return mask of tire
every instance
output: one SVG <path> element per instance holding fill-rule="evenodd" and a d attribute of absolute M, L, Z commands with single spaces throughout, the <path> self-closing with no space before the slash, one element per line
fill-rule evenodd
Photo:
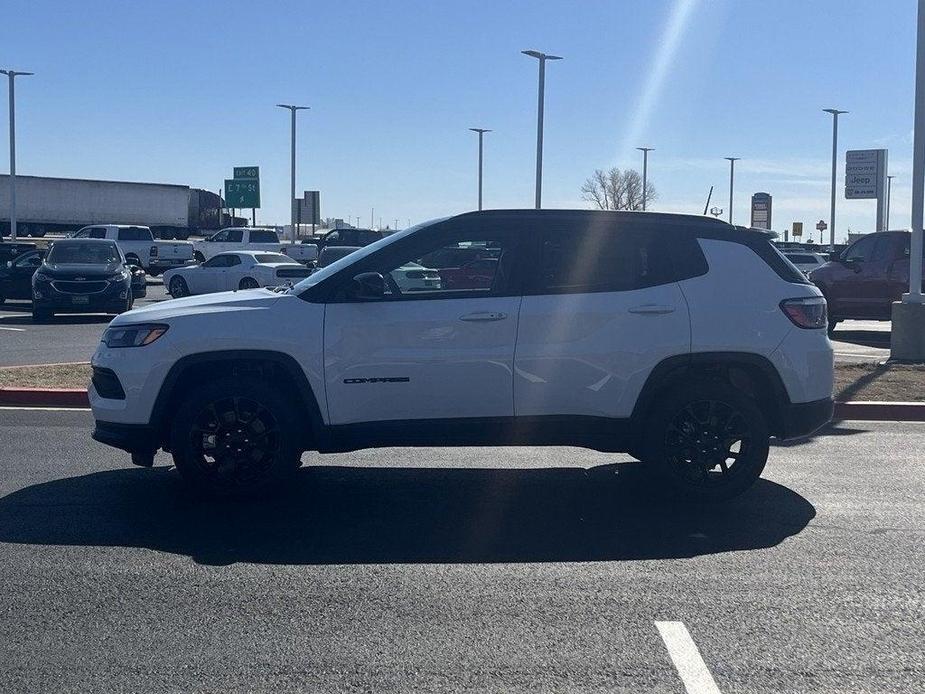
<path fill-rule="evenodd" d="M 235 497 L 261 495 L 276 489 L 296 471 L 300 464 L 301 450 L 297 443 L 299 429 L 290 403 L 279 389 L 262 380 L 246 377 L 221 379 L 193 389 L 181 404 L 173 420 L 170 435 L 171 450 L 176 467 L 185 481 L 197 492 L 208 496 Z"/>
<path fill-rule="evenodd" d="M 133 296 L 131 291 L 129 291 L 128 296 L 125 307 L 117 312 L 116 315 L 120 315 L 127 312 L 131 310 L 133 306 Z"/>
<path fill-rule="evenodd" d="M 254 279 L 249 277 L 244 277 L 239 283 L 239 289 L 244 290 L 250 289 L 254 289 L 259 287 L 259 283 Z"/>
<path fill-rule="evenodd" d="M 48 322 L 52 319 L 53 315 L 50 311 L 43 309 L 39 309 L 33 308 L 32 313 L 32 321 L 35 323 L 43 323 Z"/>
<path fill-rule="evenodd" d="M 140 260 L 137 255 L 133 254 L 127 254 L 126 257 L 126 262 L 140 266 L 142 266 Z"/>
<path fill-rule="evenodd" d="M 175 276 L 170 279 L 168 290 L 168 293 L 174 298 L 179 298 L 191 295 L 190 294 L 187 284 L 183 278 L 179 276 Z"/>
<path fill-rule="evenodd" d="M 735 497 L 747 490 L 759 477 L 765 466 L 769 451 L 769 431 L 765 416 L 755 401 L 730 385 L 703 381 L 679 386 L 660 398 L 650 415 L 645 431 L 645 459 L 680 497 L 694 501 L 720 501 Z"/>
<path fill-rule="evenodd" d="M 840 321 L 837 319 L 832 319 L 830 318 L 828 322 L 827 329 L 827 333 L 830 339 L 834 336 L 835 329 L 837 325 Z"/>

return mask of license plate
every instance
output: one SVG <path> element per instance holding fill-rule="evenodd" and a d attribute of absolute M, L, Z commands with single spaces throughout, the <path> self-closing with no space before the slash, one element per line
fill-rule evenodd
<path fill-rule="evenodd" d="M 72 304 L 79 305 L 84 305 L 89 304 L 89 296 L 78 296 L 72 296 Z"/>

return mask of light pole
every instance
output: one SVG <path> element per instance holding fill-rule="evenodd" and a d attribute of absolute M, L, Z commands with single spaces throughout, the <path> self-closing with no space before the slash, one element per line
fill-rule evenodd
<path fill-rule="evenodd" d="M 550 55 L 534 50 L 526 50 L 521 52 L 531 57 L 537 58 L 539 62 L 538 99 L 537 132 L 536 172 L 535 195 L 535 208 L 540 210 L 541 204 L 542 170 L 543 133 L 544 111 L 545 73 L 545 64 L 547 60 L 562 60 L 561 56 Z"/>
<path fill-rule="evenodd" d="M 9 132 L 10 144 L 9 148 L 10 156 L 10 212 L 11 240 L 15 241 L 17 237 L 16 202 L 15 163 L 15 94 L 14 79 L 18 76 L 28 76 L 35 73 L 13 70 L 0 70 L 0 74 L 8 75 L 9 89 Z"/>
<path fill-rule="evenodd" d="M 736 157 L 726 157 L 724 158 L 730 162 L 730 175 L 729 198 L 728 220 L 731 225 L 733 222 L 733 203 L 734 181 L 734 163 L 742 158 Z"/>
<path fill-rule="evenodd" d="M 837 148 L 838 118 L 839 114 L 847 114 L 848 111 L 829 108 L 822 111 L 832 114 L 833 118 L 832 152 L 831 165 L 831 183 L 830 216 L 829 224 L 830 234 L 830 252 L 834 252 L 835 238 L 835 230 L 836 222 L 835 217 L 836 195 L 836 182 Z"/>
<path fill-rule="evenodd" d="M 647 162 L 648 152 L 654 150 L 654 148 L 648 147 L 637 147 L 636 149 L 643 152 L 643 158 L 642 197 L 642 210 L 646 212 L 647 206 Z"/>
<path fill-rule="evenodd" d="M 291 242 L 294 243 L 297 234 L 296 223 L 295 189 L 296 173 L 296 113 L 300 110 L 308 110 L 310 107 L 285 104 L 278 104 L 275 106 L 290 110 L 291 116 L 291 176 L 290 197 L 291 227 L 292 231 L 291 238 Z"/>
<path fill-rule="evenodd" d="M 482 184 L 483 176 L 483 134 L 491 131 L 490 129 L 476 128 L 468 128 L 472 131 L 478 133 L 478 210 L 482 211 L 482 194 L 483 188 Z"/>
<path fill-rule="evenodd" d="M 885 225 L 885 230 L 890 230 L 890 218 L 891 196 L 891 188 L 892 180 L 896 175 L 887 175 L 887 198 L 886 202 Z"/>

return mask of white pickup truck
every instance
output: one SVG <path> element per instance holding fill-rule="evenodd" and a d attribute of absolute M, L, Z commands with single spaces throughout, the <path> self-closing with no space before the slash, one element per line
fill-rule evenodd
<path fill-rule="evenodd" d="M 221 230 L 209 237 L 194 243 L 194 257 L 199 262 L 204 262 L 219 253 L 229 251 L 260 251 L 278 253 L 282 251 L 283 246 L 275 230 L 263 228 L 237 227 L 229 227 Z"/>
<path fill-rule="evenodd" d="M 193 261 L 193 243 L 185 241 L 169 241 L 155 240 L 149 227 L 134 225 L 95 225 L 84 227 L 71 235 L 75 238 L 109 239 L 115 241 L 128 262 L 134 262 L 144 268 L 149 275 L 156 276 L 168 269 L 184 265 Z"/>

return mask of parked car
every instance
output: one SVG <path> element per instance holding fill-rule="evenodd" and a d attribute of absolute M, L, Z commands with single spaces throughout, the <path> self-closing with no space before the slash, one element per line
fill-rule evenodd
<path fill-rule="evenodd" d="M 498 258 L 485 257 L 469 261 L 458 267 L 443 268 L 438 271 L 444 288 L 450 289 L 458 287 L 489 287 L 497 272 Z"/>
<path fill-rule="evenodd" d="M 115 241 L 109 240 L 79 238 L 59 240 L 52 245 L 42 263 L 32 276 L 32 319 L 38 322 L 49 319 L 56 313 L 106 313 L 119 314 L 130 310 L 133 304 L 132 275 L 127 266 L 125 257 Z"/>
<path fill-rule="evenodd" d="M 201 263 L 220 253 L 231 251 L 247 251 L 281 253 L 283 246 L 276 231 L 271 229 L 252 227 L 229 227 L 221 230 L 203 240 L 194 243 L 194 250 L 195 260 Z"/>
<path fill-rule="evenodd" d="M 243 251 L 219 253 L 204 263 L 171 270 L 164 274 L 164 283 L 169 294 L 175 298 L 196 294 L 282 285 L 298 281 L 308 276 L 312 270 L 279 253 Z"/>
<path fill-rule="evenodd" d="M 131 275 L 131 284 L 133 299 L 146 297 L 147 278 L 147 274 L 141 266 L 127 261 L 126 266 Z"/>
<path fill-rule="evenodd" d="M 32 251 L 36 249 L 36 244 L 32 242 L 5 241 L 0 238 L 0 265 L 4 265 L 7 262 L 13 260 L 19 255 L 28 251 Z"/>
<path fill-rule="evenodd" d="M 901 299 L 903 293 L 909 290 L 909 261 L 911 234 L 906 231 L 887 231 L 868 234 L 857 240 L 834 259 L 810 273 L 810 279 L 822 292 L 828 304 L 830 335 L 839 321 L 849 319 L 890 320 L 892 303 Z"/>
<path fill-rule="evenodd" d="M 784 251 L 785 257 L 806 275 L 827 262 L 826 257 L 819 253 L 798 251 Z"/>
<path fill-rule="evenodd" d="M 283 252 L 297 260 L 306 264 L 319 258 L 321 252 L 327 247 L 363 247 L 384 238 L 384 233 L 378 230 L 353 228 L 333 229 L 318 238 L 303 239 L 300 244 L 296 244 L 284 246 Z"/>
<path fill-rule="evenodd" d="M 155 240 L 150 228 L 142 226 L 109 224 L 83 227 L 72 235 L 71 238 L 102 239 L 109 239 L 116 242 L 127 261 L 139 266 L 153 276 L 157 276 L 167 269 L 190 263 L 193 258 L 193 244 L 186 241 L 169 241 Z"/>
<path fill-rule="evenodd" d="M 360 248 L 352 246 L 327 246 L 320 253 L 318 259 L 314 264 L 315 269 L 323 268 L 347 256 Z"/>
<path fill-rule="evenodd" d="M 415 262 L 409 262 L 389 272 L 386 281 L 394 281 L 402 293 L 409 292 L 437 290 L 442 288 L 441 274 L 438 270 L 425 267 Z"/>
<path fill-rule="evenodd" d="M 388 445 L 571 445 L 633 453 L 686 499 L 721 500 L 742 493 L 760 476 L 768 456 L 770 437 L 788 439 L 809 434 L 831 419 L 834 353 L 825 332 L 826 306 L 820 291 L 770 244 L 769 235 L 705 217 L 650 213 L 549 210 L 473 212 L 406 229 L 324 267 L 284 292 L 261 290 L 173 300 L 141 308 L 110 323 L 92 360 L 93 376 L 89 392 L 96 440 L 131 452 L 135 464 L 151 465 L 157 448 L 169 450 L 180 473 L 192 487 L 208 494 L 238 495 L 265 491 L 291 478 L 305 450 L 329 452 Z M 385 277 L 439 249 L 460 249 L 478 244 L 499 250 L 493 281 L 406 293 Z"/>
<path fill-rule="evenodd" d="M 0 305 L 9 299 L 32 301 L 32 276 L 41 265 L 45 254 L 45 249 L 33 249 L 22 253 L 0 265 Z"/>

